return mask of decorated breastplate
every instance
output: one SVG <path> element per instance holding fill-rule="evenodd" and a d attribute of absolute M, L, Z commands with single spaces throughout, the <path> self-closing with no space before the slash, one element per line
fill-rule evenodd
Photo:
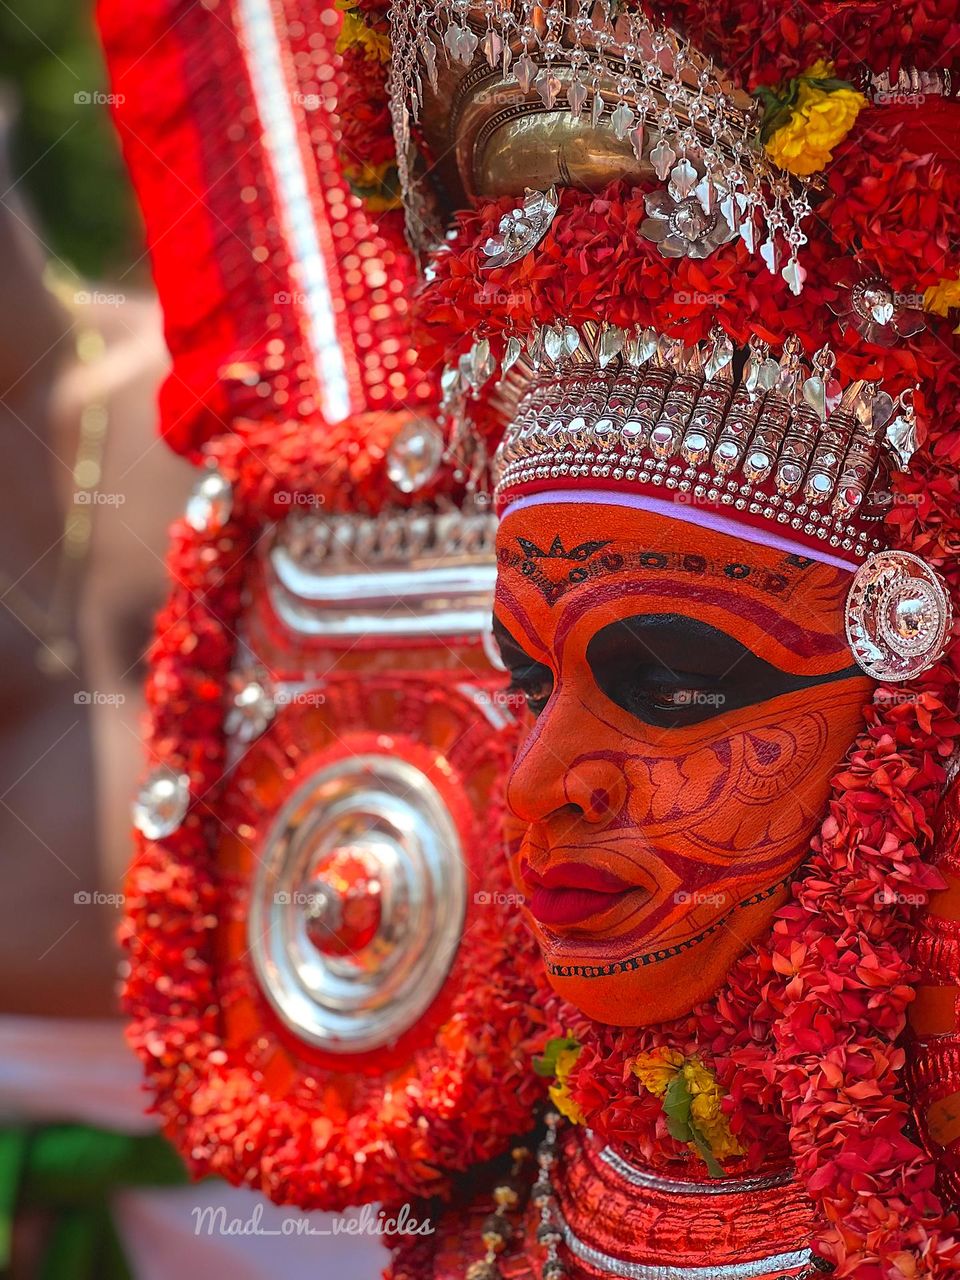
<path fill-rule="evenodd" d="M 534 1183 L 515 1183 L 522 1188 L 518 1204 L 498 1209 L 492 1218 L 481 1201 L 442 1219 L 432 1263 L 434 1280 L 599 1280 L 609 1276 L 631 1280 L 806 1280 L 828 1269 L 817 1265 L 809 1246 L 815 1225 L 815 1210 L 789 1167 L 771 1168 L 755 1176 L 714 1180 L 699 1175 L 693 1162 L 669 1176 L 633 1164 L 590 1132 L 571 1128 L 549 1129 L 535 1156 L 540 1172 Z M 499 1230 L 506 1240 L 493 1262 L 487 1248 Z M 396 1280 L 413 1280 L 401 1261 Z M 505 1202 L 504 1187 L 492 1193 Z"/>

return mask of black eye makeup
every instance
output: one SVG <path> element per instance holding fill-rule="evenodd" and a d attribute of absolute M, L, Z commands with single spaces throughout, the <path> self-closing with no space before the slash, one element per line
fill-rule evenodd
<path fill-rule="evenodd" d="M 509 691 L 523 695 L 531 712 L 536 716 L 543 710 L 553 691 L 554 683 L 552 671 L 546 666 L 534 660 L 521 648 L 502 624 L 495 617 L 493 625 L 493 634 L 499 646 L 502 660 L 510 677 Z"/>
<path fill-rule="evenodd" d="M 664 728 L 687 726 L 806 687 L 859 674 L 855 665 L 828 676 L 796 677 L 763 660 L 727 633 L 685 615 L 639 615 L 609 624 L 596 633 L 587 646 L 587 661 L 599 689 L 616 705 L 645 723 Z"/>

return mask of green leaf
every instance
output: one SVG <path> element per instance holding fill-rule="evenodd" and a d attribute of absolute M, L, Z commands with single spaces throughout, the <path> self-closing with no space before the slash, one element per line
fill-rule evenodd
<path fill-rule="evenodd" d="M 693 1145 L 705 1163 L 711 1177 L 721 1178 L 726 1176 L 725 1171 L 714 1156 L 708 1141 L 692 1120 L 692 1096 L 689 1091 L 685 1077 L 681 1071 L 670 1081 L 663 1100 L 663 1109 L 667 1122 L 668 1131 L 674 1139 L 685 1144 Z"/>
<path fill-rule="evenodd" d="M 560 1053 L 567 1050 L 580 1048 L 579 1043 L 576 1039 L 568 1037 L 556 1037 L 547 1042 L 543 1056 L 533 1059 L 533 1069 L 537 1075 L 551 1078 L 555 1076 L 557 1059 Z"/>
<path fill-rule="evenodd" d="M 686 1143 L 695 1141 L 690 1119 L 692 1101 L 683 1072 L 679 1071 L 671 1080 L 664 1095 L 662 1107 L 666 1118 L 669 1132 L 675 1140 Z"/>
<path fill-rule="evenodd" d="M 803 78 L 805 82 L 827 92 L 835 92 L 839 90 L 854 90 L 854 85 L 850 82 L 834 77 L 821 79 L 809 78 Z"/>
<path fill-rule="evenodd" d="M 692 1127 L 694 1145 L 707 1167 L 710 1176 L 714 1178 L 722 1178 L 726 1176 L 725 1171 L 714 1156 L 708 1143 L 700 1131 Z"/>
<path fill-rule="evenodd" d="M 799 81 L 793 78 L 775 91 L 766 86 L 759 86 L 752 94 L 763 104 L 764 114 L 760 133 L 761 141 L 766 142 L 772 134 L 789 122 L 799 93 Z"/>

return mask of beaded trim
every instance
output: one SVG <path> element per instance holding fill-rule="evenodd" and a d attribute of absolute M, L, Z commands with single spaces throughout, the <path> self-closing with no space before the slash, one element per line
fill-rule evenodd
<path fill-rule="evenodd" d="M 727 1264 L 719 1263 L 704 1267 L 680 1267 L 669 1265 L 652 1265 L 626 1262 L 596 1249 L 579 1239 L 565 1221 L 562 1225 L 564 1241 L 573 1255 L 606 1274 L 631 1280 L 750 1280 L 808 1267 L 812 1264 L 813 1256 L 809 1247 L 746 1262 Z"/>
<path fill-rule="evenodd" d="M 649 329 L 628 334 L 614 326 L 556 324 L 536 328 L 526 339 L 509 338 L 499 365 L 501 376 L 492 402 L 509 422 L 493 462 L 494 498 L 537 481 L 584 478 L 662 487 L 679 503 L 725 507 L 796 531 L 860 558 L 882 547 L 881 523 L 892 499 L 884 484 L 889 466 L 903 466 L 908 459 L 892 445 L 912 434 L 911 398 L 896 401 L 876 384 L 859 380 L 842 389 L 833 374 L 834 356 L 827 346 L 806 361 L 798 338 L 788 337 L 777 357 L 759 340 L 738 351 L 719 328 L 707 341 L 688 345 Z M 466 433 L 467 399 L 495 375 L 499 363 L 483 338 L 444 373 L 444 410 L 457 436 Z"/>
<path fill-rule="evenodd" d="M 626 1181 L 636 1186 L 673 1195 L 717 1196 L 752 1193 L 788 1185 L 794 1181 L 794 1172 L 790 1167 L 769 1174 L 740 1178 L 733 1177 L 707 1182 L 697 1182 L 670 1178 L 655 1174 L 632 1165 L 611 1147 L 605 1146 L 599 1151 L 599 1158 Z"/>
<path fill-rule="evenodd" d="M 951 98 L 956 96 L 958 86 L 954 85 L 953 76 L 949 68 L 922 70 L 915 67 L 901 67 L 896 73 L 886 70 L 879 72 L 864 71 L 860 77 L 861 87 L 878 106 L 907 98 L 938 97 Z"/>
<path fill-rule="evenodd" d="M 330 574 L 362 571 L 375 574 L 390 568 L 415 568 L 439 564 L 492 563 L 494 558 L 497 520 L 490 510 L 452 509 L 441 511 L 418 509 L 406 511 L 386 511 L 373 518 L 351 513 L 329 517 L 308 512 L 293 512 L 277 526 L 275 540 L 300 570 Z"/>

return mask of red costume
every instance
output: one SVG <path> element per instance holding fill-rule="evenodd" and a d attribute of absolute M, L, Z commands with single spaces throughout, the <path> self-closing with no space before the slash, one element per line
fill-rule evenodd
<path fill-rule="evenodd" d="M 204 466 L 187 518 L 174 532 L 171 600 L 160 618 L 150 687 L 153 765 L 139 807 L 126 930 L 134 1037 L 170 1131 L 197 1173 L 215 1170 L 279 1200 L 332 1209 L 378 1199 L 391 1206 L 395 1279 L 627 1275 L 641 1280 L 808 1276 L 949 1277 L 960 1269 L 960 868 L 956 859 L 957 676 L 950 600 L 959 580 L 955 5 L 822 5 L 802 20 L 764 2 L 734 6 L 234 2 L 213 11 L 163 2 L 133 18 L 107 0 L 102 23 L 119 94 L 118 122 L 147 218 L 175 367 L 164 396 L 164 433 Z M 431 1232 L 413 1231 L 392 1212 L 401 1203 Z"/>

